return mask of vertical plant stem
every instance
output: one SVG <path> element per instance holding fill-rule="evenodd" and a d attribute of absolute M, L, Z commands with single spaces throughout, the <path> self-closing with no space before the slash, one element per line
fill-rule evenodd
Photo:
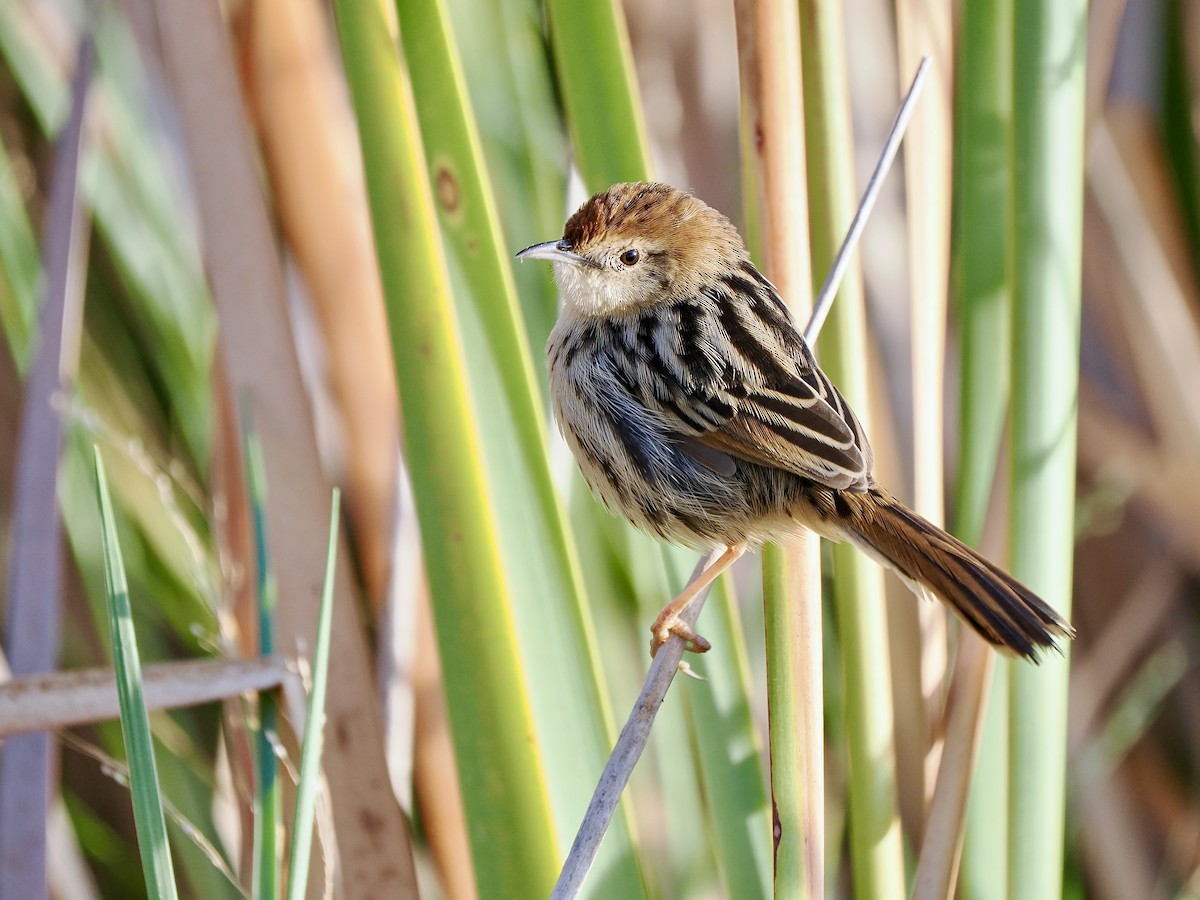
<path fill-rule="evenodd" d="M 959 332 L 961 377 L 959 396 L 960 458 L 954 498 L 954 533 L 973 545 L 980 541 L 995 478 L 1010 389 L 1010 286 L 1007 279 L 1010 234 L 1007 222 L 1011 185 L 1008 154 L 1012 123 L 1012 0 L 984 0 L 964 6 L 956 114 L 952 282 Z"/>
<path fill-rule="evenodd" d="M 932 60 L 923 100 L 915 112 L 905 147 L 905 170 L 913 393 L 912 417 L 914 509 L 939 526 L 945 518 L 943 479 L 943 386 L 946 304 L 950 234 L 952 48 L 951 3 L 920 0 L 898 0 L 896 10 L 900 72 L 903 80 L 924 55 Z M 948 662 L 947 611 L 942 603 L 922 603 L 905 611 L 914 610 L 921 637 L 917 660 L 908 659 L 908 671 L 918 677 L 923 700 L 922 721 L 909 723 L 925 764 L 910 771 L 919 779 L 920 810 L 925 811 L 933 788 L 928 774 L 938 766 L 942 749 L 940 730 L 932 724 L 941 718 Z"/>
<path fill-rule="evenodd" d="M 838 616 L 849 751 L 850 839 L 856 897 L 902 897 L 905 881 L 896 793 L 896 769 L 890 664 L 882 572 L 878 565 L 850 545 L 841 544 L 832 548 L 836 575 L 833 588 Z M 820 0 L 801 4 L 807 153 L 809 168 L 809 219 L 814 272 L 821 273 L 831 264 L 855 212 L 856 195 L 841 4 L 838 0 Z M 864 300 L 860 267 L 850 265 L 819 344 L 823 368 L 862 417 L 869 409 Z"/>
<path fill-rule="evenodd" d="M 762 549 L 762 562 L 767 669 L 770 769 L 773 816 L 775 898 L 822 898 L 824 886 L 824 778 L 822 681 L 820 668 L 813 672 L 813 661 L 822 659 L 821 633 L 808 627 L 812 618 L 789 611 L 788 601 L 804 592 L 819 590 L 819 540 L 807 534 L 791 545 L 767 544 Z M 820 625 L 820 603 L 816 604 L 816 619 Z"/>
<path fill-rule="evenodd" d="M 972 633 L 963 632 L 959 645 L 946 708 L 945 748 L 935 783 L 914 880 L 913 900 L 950 900 L 953 896 L 961 852 L 966 808 L 974 764 L 982 732 L 987 693 L 992 677 L 996 655 L 987 644 Z"/>
<path fill-rule="evenodd" d="M 1010 285 L 1008 281 L 1010 192 L 1009 147 L 1012 123 L 1012 0 L 981 0 L 964 5 L 960 43 L 954 158 L 955 171 L 952 276 L 960 339 L 960 453 L 954 501 L 954 531 L 963 541 L 977 546 L 981 538 L 996 471 L 1009 396 Z M 961 862 L 963 895 L 974 900 L 994 900 L 1005 895 L 1007 870 L 1008 660 L 997 657 L 986 698 L 976 772 L 970 787 Z"/>
<path fill-rule="evenodd" d="M 897 12 L 901 80 L 906 79 L 925 55 L 933 61 L 922 100 L 914 113 L 905 148 L 906 204 L 908 213 L 914 395 L 914 489 L 916 509 L 937 524 L 944 518 L 942 478 L 942 365 L 945 337 L 945 302 L 947 283 L 950 221 L 950 107 L 953 39 L 949 4 L 900 0 Z M 928 604 L 930 610 L 944 611 L 942 604 Z"/>
<path fill-rule="evenodd" d="M 813 534 L 804 534 L 788 545 L 786 553 L 776 548 L 764 548 L 763 569 L 772 792 L 775 817 L 775 896 L 821 898 L 824 893 L 823 856 L 824 779 L 819 542 Z M 798 321 L 803 321 L 811 304 L 811 270 L 809 265 L 798 6 L 786 0 L 738 1 L 735 6 L 746 125 L 757 153 L 766 269 Z"/>
<path fill-rule="evenodd" d="M 1063 614 L 1069 614 L 1074 540 L 1074 502 L 1079 344 L 1084 114 L 1087 4 L 1082 0 L 1063 0 L 1049 4 L 1033 0 L 1016 0 L 1014 10 L 1013 119 L 1013 288 L 1012 539 L 1013 573 Z M 1052 656 L 1040 666 L 1016 665 L 1011 669 L 1009 848 L 1009 897 L 1060 897 L 1062 884 L 1068 658 L 1064 656 Z"/>

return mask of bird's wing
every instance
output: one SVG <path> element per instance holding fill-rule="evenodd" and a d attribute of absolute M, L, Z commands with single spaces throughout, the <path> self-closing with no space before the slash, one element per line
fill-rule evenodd
<path fill-rule="evenodd" d="M 656 411 L 680 437 L 680 448 L 698 463 L 721 474 L 732 474 L 727 464 L 723 470 L 713 452 L 781 469 L 837 489 L 866 489 L 873 463 L 870 446 L 853 411 L 816 363 L 782 303 L 765 282 L 742 281 L 731 292 L 715 291 L 698 305 L 645 317 L 634 342 L 642 364 L 639 377 L 629 381 L 643 385 L 641 401 Z M 657 373 L 650 389 L 645 389 L 647 372 Z"/>
<path fill-rule="evenodd" d="M 766 387 L 753 390 L 737 404 L 737 413 L 717 427 L 694 437 L 697 442 L 740 458 L 785 470 L 833 488 L 844 489 L 867 488 L 870 474 L 870 450 L 854 415 L 841 396 L 819 369 L 814 369 L 813 385 L 808 379 L 780 380 Z"/>

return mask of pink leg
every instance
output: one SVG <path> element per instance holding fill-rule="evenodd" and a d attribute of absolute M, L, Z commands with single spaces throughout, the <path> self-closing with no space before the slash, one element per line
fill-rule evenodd
<path fill-rule="evenodd" d="M 681 637 L 687 644 L 687 649 L 701 654 L 711 648 L 711 644 L 680 618 L 680 614 L 722 573 L 745 553 L 746 544 L 734 544 L 728 548 L 686 586 L 682 592 L 661 611 L 651 629 L 652 637 L 650 645 L 651 657 L 655 655 L 660 647 L 673 635 Z"/>

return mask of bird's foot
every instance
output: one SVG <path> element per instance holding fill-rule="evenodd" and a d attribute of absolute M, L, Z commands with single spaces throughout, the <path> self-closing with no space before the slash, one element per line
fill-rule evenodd
<path fill-rule="evenodd" d="M 700 635 L 675 612 L 669 606 L 658 617 L 651 629 L 652 636 L 650 644 L 650 653 L 653 658 L 662 646 L 673 636 L 681 638 L 685 643 L 685 650 L 697 653 L 703 653 L 711 649 L 711 643 Z"/>

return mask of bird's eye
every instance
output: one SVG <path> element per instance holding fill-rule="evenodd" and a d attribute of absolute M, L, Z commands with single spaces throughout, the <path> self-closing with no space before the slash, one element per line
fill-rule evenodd
<path fill-rule="evenodd" d="M 640 259 L 640 252 L 635 248 L 629 248 L 621 256 L 621 260 L 624 265 L 628 267 L 632 267 L 638 263 Z"/>

